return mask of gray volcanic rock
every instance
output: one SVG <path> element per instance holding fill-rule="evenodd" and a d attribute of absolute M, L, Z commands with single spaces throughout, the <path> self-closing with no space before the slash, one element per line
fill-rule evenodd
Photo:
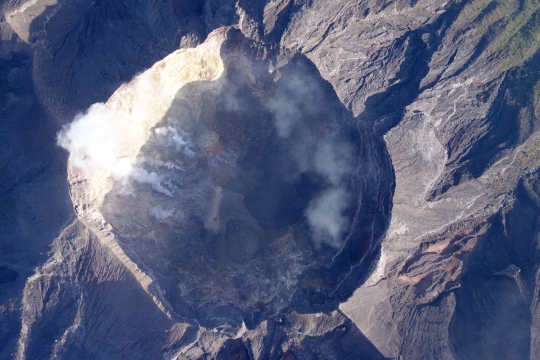
<path fill-rule="evenodd" d="M 58 128 L 53 125 L 53 120 L 41 105 L 32 85 L 32 52 L 30 47 L 19 39 L 6 24 L 2 24 L 2 40 L 0 44 L 0 325 L 0 358 L 11 359 L 17 350 L 17 341 L 21 328 L 21 301 L 26 279 L 34 273 L 35 269 L 46 261 L 51 240 L 58 236 L 59 232 L 72 213 L 72 205 L 69 197 L 66 176 L 66 155 L 55 146 L 55 139 Z"/>
<path fill-rule="evenodd" d="M 22 300 L 23 306 L 23 319 L 21 335 L 21 351 L 29 358 L 62 357 L 75 357 L 83 359 L 93 359 L 104 354 L 108 357 L 117 358 L 129 353 L 135 358 L 156 357 L 191 331 L 191 325 L 174 323 L 163 314 L 146 295 L 129 271 L 116 258 L 111 252 L 98 241 L 92 233 L 76 220 L 63 229 L 60 235 L 53 244 L 51 258 L 27 282 Z M 119 342 L 113 333 L 123 334 L 129 341 Z M 46 292 L 46 298 L 41 295 Z"/>
<path fill-rule="evenodd" d="M 22 8 L 33 2 L 37 5 L 27 7 L 25 11 L 16 10 L 7 14 L 8 21 L 17 30 L 22 27 L 22 32 L 29 34 L 27 40 L 34 48 L 34 80 L 41 100 L 54 117 L 65 123 L 71 120 L 74 115 L 94 103 L 108 98 L 117 87 L 179 47 L 194 47 L 215 27 L 231 24 L 235 17 L 234 6 L 231 1 L 218 1 L 205 5 L 201 2 L 179 1 L 152 2 L 100 1 L 81 0 L 73 1 L 37 1 L 29 0 Z M 37 7 L 41 2 L 48 6 Z"/>
<path fill-rule="evenodd" d="M 535 1 L 452 0 L 338 1 L 319 0 L 99 1 L 30 0 L 2 2 L 0 61 L 0 147 L 0 358 L 32 358 L 301 359 L 536 359 L 539 355 L 538 215 L 540 210 L 539 63 L 540 5 Z M 110 100 L 85 112 L 121 103 L 145 76 L 174 78 L 169 60 L 155 63 L 179 48 L 188 49 L 217 38 L 225 39 L 218 51 L 224 70 L 207 53 L 205 62 L 189 61 L 201 73 L 182 84 L 160 118 L 148 127 L 148 137 L 134 138 L 129 177 L 92 177 L 75 168 L 73 151 L 66 176 L 66 158 L 54 145 L 58 124 L 65 124 L 94 103 Z M 133 101 L 154 110 L 153 91 Z M 101 199 L 92 186 L 107 190 Z M 138 129 L 136 120 L 123 130 Z M 78 219 L 73 220 L 69 194 Z"/>

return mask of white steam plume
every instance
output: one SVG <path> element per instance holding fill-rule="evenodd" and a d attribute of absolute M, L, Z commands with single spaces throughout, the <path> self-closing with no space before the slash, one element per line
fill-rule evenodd
<path fill-rule="evenodd" d="M 86 113 L 77 115 L 73 122 L 63 127 L 58 136 L 58 145 L 64 148 L 70 153 L 72 166 L 83 171 L 88 175 L 103 171 L 107 172 L 116 180 L 125 185 L 130 178 L 139 183 L 149 184 L 157 191 L 170 196 L 171 192 L 161 185 L 161 178 L 157 173 L 148 171 L 135 165 L 132 159 L 122 156 L 123 151 L 130 139 L 115 120 L 115 114 L 102 103 L 96 103 L 90 107 Z"/>
<path fill-rule="evenodd" d="M 347 219 L 343 214 L 348 205 L 348 195 L 345 190 L 337 188 L 330 188 L 312 200 L 309 204 L 305 214 L 309 224 L 313 232 L 314 239 L 318 242 L 322 241 L 334 246 L 339 246 L 339 240 L 342 236 L 347 226 Z"/>
<path fill-rule="evenodd" d="M 153 214 L 155 218 L 159 220 L 164 220 L 171 217 L 175 214 L 177 210 L 176 208 L 170 209 L 169 210 L 157 207 L 153 207 L 151 210 L 152 216 Z"/>
<path fill-rule="evenodd" d="M 318 111 L 325 106 L 324 101 L 324 91 L 316 81 L 309 74 L 301 72 L 290 74 L 282 83 L 277 96 L 267 103 L 274 115 L 274 125 L 280 138 L 288 138 L 293 144 L 293 155 L 299 172 L 291 175 L 296 176 L 300 173 L 306 173 L 313 172 L 321 176 L 325 181 L 324 190 L 310 201 L 304 214 L 311 229 L 314 241 L 318 245 L 324 242 L 332 246 L 339 247 L 341 240 L 349 225 L 348 219 L 344 214 L 351 201 L 351 194 L 347 189 L 347 182 L 353 171 L 354 148 L 345 136 L 339 136 L 339 124 L 329 124 L 333 129 L 324 137 L 317 139 L 316 144 L 311 137 L 306 136 L 305 129 L 310 127 L 314 117 L 319 116 Z"/>
<path fill-rule="evenodd" d="M 348 176 L 352 173 L 351 161 L 353 152 L 350 144 L 343 142 L 322 142 L 318 145 L 313 161 L 315 170 L 327 180 L 328 188 L 317 197 L 312 200 L 308 206 L 305 214 L 312 229 L 314 238 L 317 243 L 324 242 L 336 247 L 340 245 L 339 241 L 342 237 L 348 226 L 348 219 L 343 214 L 350 202 L 350 194 L 343 188 Z"/>
<path fill-rule="evenodd" d="M 339 186 L 351 172 L 352 149 L 348 143 L 341 143 L 323 142 L 318 145 L 314 158 L 314 165 L 316 170 L 320 174 L 333 186 Z"/>
<path fill-rule="evenodd" d="M 195 157 L 194 145 L 195 146 L 188 133 L 180 128 L 176 128 L 171 126 L 165 126 L 163 127 L 158 127 L 153 131 L 158 135 L 164 137 L 170 144 L 175 146 L 177 150 L 181 151 L 190 157 Z M 172 118 L 167 120 L 172 121 Z"/>

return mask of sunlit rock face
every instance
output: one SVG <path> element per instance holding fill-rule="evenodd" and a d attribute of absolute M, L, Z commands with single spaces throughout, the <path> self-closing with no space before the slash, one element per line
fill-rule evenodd
<path fill-rule="evenodd" d="M 233 29 L 221 29 L 211 34 L 205 43 L 194 49 L 176 51 L 121 88 L 103 105 L 95 105 L 60 134 L 60 143 L 71 151 L 70 176 L 72 198 L 80 217 L 98 232 L 112 234 L 118 241 L 111 246 L 121 248 L 134 274 L 145 273 L 159 290 L 156 296 L 173 315 L 195 319 L 206 325 L 252 323 L 285 310 L 334 306 L 351 294 L 367 272 L 387 224 L 393 180 L 382 176 L 389 168 L 383 148 L 369 131 L 361 126 L 342 105 L 331 86 L 323 80 L 309 60 L 296 54 L 277 66 L 266 59 L 266 51 Z M 90 123 L 88 133 L 102 126 L 110 138 L 106 141 L 77 145 L 77 131 L 85 132 L 85 121 Z"/>

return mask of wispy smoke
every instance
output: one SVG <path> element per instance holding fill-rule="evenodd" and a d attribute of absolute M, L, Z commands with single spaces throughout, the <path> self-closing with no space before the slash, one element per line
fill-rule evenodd
<path fill-rule="evenodd" d="M 146 170 L 136 166 L 132 166 L 131 170 L 128 174 L 128 178 L 129 178 L 139 183 L 144 184 L 149 184 L 155 190 L 168 196 L 172 196 L 171 191 L 164 187 L 162 183 L 162 177 L 155 172 L 149 172 Z"/>
<path fill-rule="evenodd" d="M 348 220 L 343 214 L 348 205 L 348 195 L 345 190 L 338 188 L 330 188 L 321 194 L 310 202 L 305 214 L 314 233 L 315 239 L 327 242 L 330 245 L 339 246 L 338 240 L 342 237 L 343 233 L 346 229 Z"/>
<path fill-rule="evenodd" d="M 167 210 L 162 208 L 157 207 L 153 207 L 151 210 L 152 216 L 153 214 L 155 218 L 159 220 L 164 220 L 171 217 L 176 214 L 177 209 L 175 208 Z"/>
<path fill-rule="evenodd" d="M 189 134 L 181 129 L 170 126 L 166 126 L 160 127 L 154 130 L 156 134 L 166 139 L 169 144 L 175 146 L 177 150 L 181 151 L 190 157 L 195 157 L 194 144 L 190 138 Z M 173 119 L 167 119 L 171 122 L 173 122 Z"/>
<path fill-rule="evenodd" d="M 322 241 L 334 246 L 340 246 L 339 241 L 342 237 L 348 226 L 348 219 L 343 215 L 350 203 L 350 195 L 345 188 L 345 183 L 352 172 L 351 162 L 353 153 L 351 145 L 346 142 L 320 142 L 314 155 L 313 164 L 316 172 L 326 179 L 327 185 L 327 189 L 309 203 L 308 207 L 305 214 L 312 229 L 314 237 L 316 241 Z"/>
<path fill-rule="evenodd" d="M 341 184 L 351 172 L 352 149 L 349 143 L 341 142 L 321 142 L 318 146 L 314 158 L 314 165 L 316 170 L 333 186 L 340 186 Z"/>
<path fill-rule="evenodd" d="M 352 172 L 351 161 L 353 152 L 351 146 L 344 142 L 321 142 L 317 147 L 312 159 L 312 170 L 322 176 L 326 181 L 326 189 L 321 192 L 318 196 L 311 200 L 305 212 L 305 215 L 312 230 L 314 239 L 317 243 L 324 242 L 333 246 L 339 246 L 343 235 L 348 226 L 348 218 L 343 214 L 350 204 L 350 200 L 351 196 L 346 189 L 346 182 L 348 177 Z"/>
<path fill-rule="evenodd" d="M 275 100 L 269 103 L 271 109 L 275 115 L 275 126 L 277 130 L 279 136 L 284 137 L 289 137 L 294 127 L 299 121 L 301 118 L 301 113 L 294 102 L 290 101 L 279 101 Z"/>
<path fill-rule="evenodd" d="M 115 114 L 102 103 L 96 103 L 89 108 L 86 113 L 77 115 L 73 122 L 63 127 L 58 136 L 58 145 L 70 152 L 72 166 L 80 169 L 89 175 L 103 171 L 108 173 L 116 180 L 126 185 L 129 178 L 139 183 L 148 184 L 157 191 L 170 196 L 171 192 L 162 185 L 160 176 L 154 172 L 150 172 L 135 164 L 133 159 L 123 156 L 123 151 L 129 139 L 125 130 L 120 128 L 115 118 Z M 176 133 L 174 141 L 180 141 L 181 137 Z"/>
<path fill-rule="evenodd" d="M 275 127 L 280 137 L 289 137 L 293 131 L 294 127 L 301 123 L 304 116 L 309 115 L 314 106 L 308 106 L 313 97 L 313 90 L 318 90 L 318 85 L 313 81 L 309 75 L 298 73 L 292 73 L 287 76 L 287 80 L 281 83 L 280 95 L 270 100 L 268 105 L 275 116 Z"/>
<path fill-rule="evenodd" d="M 304 214 L 311 229 L 313 239 L 316 244 L 325 243 L 329 245 L 339 247 L 342 238 L 348 227 L 348 219 L 345 215 L 345 211 L 351 203 L 351 195 L 347 186 L 348 179 L 353 173 L 353 165 L 354 150 L 353 146 L 336 124 L 336 119 L 323 119 L 329 114 L 321 115 L 320 111 L 325 110 L 325 106 L 330 105 L 326 98 L 325 92 L 311 74 L 296 69 L 282 77 L 275 97 L 269 102 L 269 106 L 275 117 L 274 125 L 280 138 L 287 139 L 292 145 L 293 149 L 292 153 L 297 165 L 295 177 L 302 173 L 315 173 L 326 181 L 322 191 L 314 198 L 310 202 Z M 327 132 L 324 136 L 320 134 L 311 136 L 310 131 L 316 126 L 325 120 Z"/>

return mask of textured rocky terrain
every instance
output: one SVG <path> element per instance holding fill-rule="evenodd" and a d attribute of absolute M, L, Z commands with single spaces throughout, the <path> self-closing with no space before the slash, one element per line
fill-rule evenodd
<path fill-rule="evenodd" d="M 540 356 L 538 227 L 540 210 L 540 121 L 540 3 L 532 0 L 403 0 L 399 1 L 255 0 L 158 1 L 12 0 L 2 2 L 0 65 L 0 359 L 22 359 L 536 359 Z"/>

